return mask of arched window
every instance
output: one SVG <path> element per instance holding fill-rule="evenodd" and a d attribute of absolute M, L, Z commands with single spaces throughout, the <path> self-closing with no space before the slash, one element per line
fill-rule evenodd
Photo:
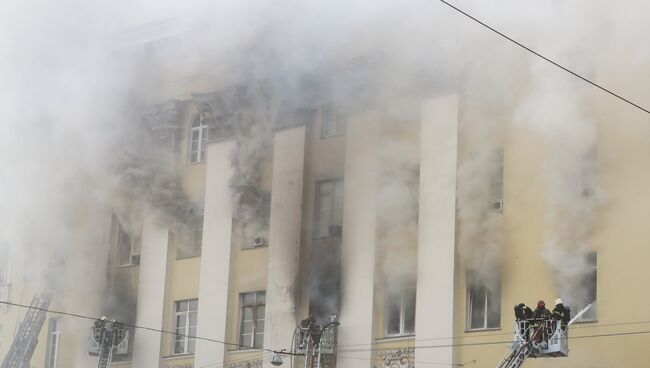
<path fill-rule="evenodd" d="M 205 158 L 205 146 L 207 139 L 208 133 L 207 116 L 207 112 L 201 112 L 193 119 L 190 134 L 190 163 L 204 162 Z"/>

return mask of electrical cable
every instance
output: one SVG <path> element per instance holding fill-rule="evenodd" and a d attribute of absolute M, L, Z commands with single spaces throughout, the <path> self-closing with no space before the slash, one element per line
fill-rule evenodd
<path fill-rule="evenodd" d="M 236 343 L 232 343 L 204 337 L 182 334 L 172 331 L 130 324 L 122 323 L 123 326 L 138 329 L 183 337 L 192 338 L 199 340 L 222 344 L 222 345 L 269 352 L 273 353 L 288 354 L 264 348 L 257 348 L 243 345 Z M 51 313 L 89 320 L 94 321 L 99 320 L 100 318 L 74 313 L 34 307 L 33 306 L 5 301 L 0 301 L 0 304 L 30 309 L 39 310 L 47 313 Z"/>
<path fill-rule="evenodd" d="M 417 346 L 413 347 L 414 350 L 421 349 L 446 348 L 454 347 L 473 346 L 508 344 L 510 344 L 514 341 L 509 340 L 505 341 L 482 342 L 476 343 L 465 343 L 449 344 L 439 345 Z M 625 336 L 639 335 L 646 334 L 650 334 L 650 330 L 643 330 L 641 331 L 624 332 L 614 333 L 610 333 L 587 335 L 567 337 L 562 338 L 570 340 L 575 339 L 598 338 L 602 337 Z M 395 348 L 376 348 L 372 349 L 365 349 L 343 350 L 340 352 L 361 352 L 374 351 L 391 350 Z"/>
<path fill-rule="evenodd" d="M 494 28 L 457 7 L 444 0 L 438 0 L 452 9 L 477 23 L 493 32 L 520 47 L 546 61 L 597 88 L 629 104 L 646 113 L 650 114 L 650 110 L 647 109 L 618 94 L 583 76 L 567 68 L 525 45 L 517 41 L 500 31 Z"/>
<path fill-rule="evenodd" d="M 264 348 L 253 348 L 239 344 L 233 343 L 229 343 L 218 340 L 196 336 L 185 335 L 170 331 L 135 325 L 123 324 L 124 326 L 139 329 L 185 337 L 226 345 L 241 347 L 253 350 L 258 350 L 267 353 L 286 355 L 292 356 L 297 354 L 283 350 L 278 351 Z M 488 345 L 511 344 L 513 340 L 507 340 L 503 341 L 480 342 L 474 343 L 461 343 L 436 345 L 414 346 L 413 349 L 423 349 L 446 348 L 468 346 L 483 346 Z M 99 319 L 94 317 L 74 313 L 37 308 L 27 305 L 5 301 L 0 301 L 0 304 L 2 304 L 24 308 L 40 310 L 49 313 L 68 316 L 95 321 Z M 583 339 L 622 336 L 629 336 L 646 334 L 650 334 L 650 330 L 643 330 L 627 332 L 607 333 L 577 336 L 567 337 L 563 337 L 569 339 Z M 338 352 L 361 352 L 391 350 L 395 348 L 371 348 L 369 349 L 356 349 L 338 350 Z M 639 324 L 646 323 L 649 321 L 643 321 L 639 322 L 626 322 L 620 324 Z"/>
<path fill-rule="evenodd" d="M 478 334 L 473 334 L 462 336 L 437 337 L 433 338 L 419 339 L 414 339 L 413 342 L 420 342 L 442 340 L 448 340 L 463 339 L 487 337 L 512 335 L 514 332 L 498 332 L 500 333 Z M 645 324 L 650 323 L 650 320 L 644 320 L 642 321 L 635 321 L 615 323 L 605 324 L 574 325 L 571 326 L 571 330 L 581 329 L 588 328 L 596 328 L 616 326 L 632 325 Z M 337 347 L 344 347 L 365 346 L 378 345 L 382 343 L 380 340 L 379 342 L 365 343 L 351 344 L 337 345 Z"/>

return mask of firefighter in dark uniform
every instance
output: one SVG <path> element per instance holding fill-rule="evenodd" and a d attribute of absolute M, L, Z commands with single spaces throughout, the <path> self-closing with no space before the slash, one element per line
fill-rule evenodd
<path fill-rule="evenodd" d="M 547 345 L 546 341 L 548 340 L 549 331 L 544 327 L 547 327 L 547 321 L 551 320 L 552 316 L 551 312 L 545 308 L 545 302 L 541 299 L 537 304 L 537 308 L 533 311 L 535 321 L 534 326 L 534 330 L 533 339 L 536 345 L 544 349 Z"/>
<path fill-rule="evenodd" d="M 520 333 L 522 337 L 524 337 L 527 342 L 530 338 L 530 330 L 529 328 L 533 317 L 533 313 L 532 309 L 527 306 L 523 303 L 514 306 L 515 316 L 520 329 Z"/>
<path fill-rule="evenodd" d="M 560 322 L 562 330 L 566 330 L 568 323 L 570 320 L 570 307 L 564 306 L 562 300 L 559 298 L 555 300 L 555 306 L 552 312 L 552 316 L 555 320 Z"/>

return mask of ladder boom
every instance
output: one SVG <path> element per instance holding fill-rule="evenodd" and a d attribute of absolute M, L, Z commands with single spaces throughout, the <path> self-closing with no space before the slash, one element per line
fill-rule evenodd
<path fill-rule="evenodd" d="M 2 363 L 1 368 L 28 368 L 35 349 L 38 343 L 38 336 L 43 326 L 46 316 L 46 312 L 48 309 L 52 298 L 52 294 L 42 293 L 35 295 L 33 299 L 22 323 L 21 323 L 17 334 L 13 341 L 8 353 Z"/>

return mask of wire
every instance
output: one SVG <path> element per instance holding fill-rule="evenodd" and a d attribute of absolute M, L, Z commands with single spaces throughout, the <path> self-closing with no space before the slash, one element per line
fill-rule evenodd
<path fill-rule="evenodd" d="M 123 324 L 124 326 L 139 329 L 185 337 L 232 346 L 241 347 L 253 350 L 258 350 L 267 353 L 279 354 L 293 356 L 298 354 L 284 350 L 279 351 L 263 348 L 253 348 L 239 344 L 233 343 L 229 343 L 218 340 L 198 336 L 186 335 L 170 331 L 135 325 Z M 468 346 L 477 346 L 511 344 L 513 340 L 499 341 L 468 343 L 457 343 L 436 345 L 414 346 L 413 349 L 425 349 L 444 348 Z M 95 321 L 100 318 L 97 318 L 75 313 L 52 310 L 34 307 L 27 305 L 5 301 L 0 301 L 1 304 L 43 311 L 43 312 L 69 316 L 84 319 Z M 569 339 L 582 339 L 621 336 L 629 336 L 645 334 L 650 334 L 650 330 L 637 331 L 586 335 L 579 336 L 563 337 Z M 371 348 L 369 349 L 349 349 L 338 350 L 338 352 L 360 352 L 390 350 L 394 348 Z M 639 322 L 628 322 L 617 324 L 609 324 L 612 325 L 623 325 L 648 323 L 649 321 L 643 321 Z M 602 327 L 595 325 L 593 327 Z"/>
<path fill-rule="evenodd" d="M 452 9 L 477 23 L 509 41 L 542 59 L 567 72 L 578 78 L 603 91 L 629 104 L 646 113 L 650 114 L 650 110 L 649 110 L 614 92 L 594 82 L 563 66 L 538 52 L 535 51 L 529 47 L 517 41 L 498 30 L 492 27 L 464 11 L 444 0 L 438 0 Z"/>
<path fill-rule="evenodd" d="M 500 333 L 480 334 L 474 334 L 462 336 L 437 337 L 433 338 L 419 339 L 414 339 L 413 342 L 420 342 L 442 340 L 450 340 L 463 339 L 487 337 L 496 336 L 501 336 L 512 335 L 514 332 L 498 332 Z M 572 325 L 571 330 L 581 329 L 588 328 L 596 328 L 616 326 L 630 325 L 645 324 L 650 323 L 650 320 L 644 320 L 642 321 L 635 321 L 615 323 L 605 324 L 574 325 Z M 337 345 L 337 347 L 345 347 L 364 346 L 379 345 L 383 343 L 380 341 L 376 341 L 371 343 L 363 343 L 353 344 Z"/>
<path fill-rule="evenodd" d="M 264 348 L 257 348 L 234 343 L 230 343 L 214 339 L 192 335 L 181 334 L 173 331 L 151 328 L 152 327 L 141 326 L 122 323 L 123 326 L 138 329 L 184 337 L 221 344 L 223 345 L 262 351 L 273 353 L 288 354 L 282 352 Z M 43 312 L 69 316 L 89 320 L 96 321 L 101 318 L 98 318 L 80 314 L 34 307 L 33 306 L 5 301 L 0 301 L 0 304 L 43 311 Z"/>
<path fill-rule="evenodd" d="M 444 348 L 468 346 L 498 345 L 501 344 L 512 344 L 512 339 L 507 341 L 480 342 L 478 343 L 465 343 L 449 344 L 439 345 L 419 346 L 411 347 L 414 349 L 423 349 Z M 566 337 L 562 337 L 569 340 L 574 339 L 599 338 L 600 337 L 626 336 L 646 334 L 650 334 L 650 330 L 643 330 L 641 331 L 611 333 L 588 335 Z M 391 350 L 395 348 L 375 348 L 373 349 L 365 349 L 343 350 L 339 350 L 342 352 L 361 352 L 372 351 Z"/>

